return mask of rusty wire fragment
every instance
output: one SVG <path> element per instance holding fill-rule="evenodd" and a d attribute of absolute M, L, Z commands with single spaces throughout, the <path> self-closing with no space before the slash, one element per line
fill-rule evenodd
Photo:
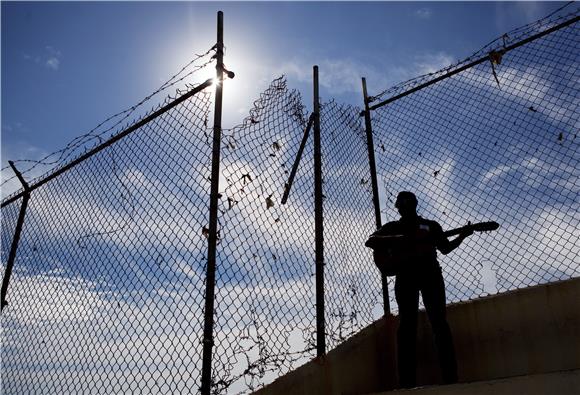
<path fill-rule="evenodd" d="M 266 199 L 266 208 L 268 209 L 272 207 L 274 207 L 274 203 L 272 199 L 272 195 L 269 195 Z"/>
<path fill-rule="evenodd" d="M 245 173 L 247 174 L 243 174 L 241 177 L 242 180 L 244 185 L 248 182 L 252 182 L 253 180 L 249 173 Z"/>
<path fill-rule="evenodd" d="M 492 69 L 492 72 L 495 79 L 499 89 L 500 87 L 501 89 L 499 80 L 495 69 L 495 65 L 500 65 L 501 63 L 504 52 L 500 50 L 501 51 L 492 51 L 489 53 L 489 57 Z"/>

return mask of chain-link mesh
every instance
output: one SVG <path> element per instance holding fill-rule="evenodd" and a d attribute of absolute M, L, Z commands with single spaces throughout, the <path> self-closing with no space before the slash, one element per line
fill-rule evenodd
<path fill-rule="evenodd" d="M 280 202 L 306 126 L 306 122 L 300 98 L 295 92 L 287 90 L 285 80 L 276 80 L 256 103 L 250 117 L 241 125 L 226 133 L 222 166 L 223 191 L 221 201 L 218 279 L 216 290 L 216 343 L 214 366 L 216 392 L 227 387 L 231 393 L 254 389 L 315 356 L 314 220 L 313 149 L 311 134 L 301 159 L 288 201 L 284 206 Z M 321 124 L 323 145 L 326 330 L 328 347 L 332 348 L 382 315 L 380 278 L 364 241 L 375 230 L 365 136 L 358 117 L 359 109 L 330 102 L 321 107 Z"/>
<path fill-rule="evenodd" d="M 0 234 L 1 243 L 0 258 L 0 264 L 2 269 L 2 273 L 4 273 L 8 259 L 20 210 L 20 208 L 23 202 L 23 198 L 21 198 L 16 200 L 12 203 L 2 208 L 0 214 L 1 215 L 0 219 L 2 227 Z"/>
<path fill-rule="evenodd" d="M 287 203 L 283 205 L 280 201 L 306 126 L 306 121 L 300 97 L 295 91 L 288 91 L 285 80 L 277 78 L 256 102 L 249 117 L 239 126 L 224 132 L 219 223 L 218 262 L 217 266 L 215 343 L 213 365 L 215 392 L 228 389 L 230 393 L 246 392 L 289 371 L 314 356 L 315 314 L 314 271 L 313 166 L 311 138 L 304 152 Z"/>
<path fill-rule="evenodd" d="M 208 127 L 210 94 L 200 92 L 32 192 L 8 295 L 9 306 L 3 310 L 3 389 L 7 393 L 116 393 L 135 392 L 196 393 L 200 385 L 210 180 L 211 134 Z M 578 145 L 578 27 L 574 24 L 503 54 L 494 46 L 493 65 L 487 61 L 372 111 L 381 197 L 390 210 L 398 190 L 414 190 L 420 199 L 420 213 L 451 229 L 472 221 L 496 220 L 502 224 L 497 232 L 472 236 L 459 250 L 441 259 L 451 302 L 579 275 Z M 212 382 L 212 393 L 247 393 L 316 356 L 313 150 L 312 133 L 307 143 L 286 205 L 280 203 L 307 124 L 301 97 L 278 78 L 257 100 L 248 118 L 240 125 L 224 132 L 221 164 Z M 356 108 L 329 102 L 321 106 L 324 213 L 326 335 L 328 351 L 383 314 L 380 277 L 364 242 L 375 227 L 365 132 Z M 4 269 L 22 199 L 2 207 L 2 264 Z M 373 98 L 375 103 L 448 73 L 452 68 L 401 84 Z M 508 36 L 522 39 L 561 20 L 553 18 L 524 28 Z M 385 212 L 384 220 L 396 219 L 395 210 Z"/>
<path fill-rule="evenodd" d="M 2 312 L 3 342 L 2 355 L 3 393 L 62 393 L 195 392 L 199 385 L 207 245 L 202 229 L 206 225 L 211 154 L 207 126 L 211 95 L 201 92 L 151 121 L 134 132 L 33 191 L 28 207 L 7 299 L 9 304 Z M 2 260 L 12 237 L 20 200 L 2 208 Z"/>
<path fill-rule="evenodd" d="M 385 219 L 393 220 L 398 217 L 394 208 L 394 198 L 399 190 L 413 190 L 418 194 L 420 214 L 441 223 L 444 229 L 452 229 L 473 222 L 496 220 L 502 225 L 495 233 L 474 235 L 452 254 L 441 258 L 447 284 L 448 302 L 455 302 L 504 291 L 574 277 L 580 274 L 578 233 L 580 216 L 578 199 L 580 176 L 578 90 L 580 53 L 577 22 L 503 54 L 500 47 L 490 56 L 490 61 L 479 64 L 376 109 L 372 113 L 380 187 L 386 199 Z M 387 96 L 401 92 L 395 88 L 387 91 Z M 547 20 L 544 27 L 551 27 L 556 22 Z M 536 33 L 537 23 L 528 33 Z M 424 76 L 422 84 L 434 76 Z"/>
<path fill-rule="evenodd" d="M 323 164 L 324 218 L 325 302 L 326 316 L 327 348 L 331 349 L 383 315 L 382 292 L 379 270 L 374 265 L 372 251 L 363 245 L 370 234 L 376 231 L 365 128 L 359 116 L 360 109 L 345 105 L 340 105 L 332 101 L 321 106 L 321 132 Z"/>

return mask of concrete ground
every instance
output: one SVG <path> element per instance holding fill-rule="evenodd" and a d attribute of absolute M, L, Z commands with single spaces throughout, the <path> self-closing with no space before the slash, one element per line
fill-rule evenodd
<path fill-rule="evenodd" d="M 373 395 L 490 395 L 580 395 L 580 370 L 569 370 L 558 372 L 523 376 L 519 376 L 487 381 L 449 385 L 419 387 L 411 389 L 403 389 L 377 393 Z"/>

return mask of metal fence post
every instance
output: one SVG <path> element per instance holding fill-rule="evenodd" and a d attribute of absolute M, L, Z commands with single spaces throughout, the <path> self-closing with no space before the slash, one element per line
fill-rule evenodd
<path fill-rule="evenodd" d="M 12 241 L 8 259 L 6 266 L 1 289 L 0 294 L 0 312 L 8 304 L 6 301 L 6 296 L 18 247 L 23 224 L 30 195 L 30 191 L 29 186 L 21 174 L 17 169 L 12 161 L 8 161 L 14 172 L 24 188 L 23 200 L 22 201 L 16 226 Z"/>
<path fill-rule="evenodd" d="M 216 73 L 216 82 L 215 107 L 213 133 L 212 168 L 211 177 L 210 207 L 207 272 L 206 281 L 203 344 L 201 390 L 201 395 L 209 395 L 211 390 L 211 378 L 213 335 L 216 260 L 217 226 L 219 183 L 220 150 L 221 140 L 222 97 L 223 93 L 223 12 L 219 11 L 217 15 Z"/>
<path fill-rule="evenodd" d="M 290 191 L 292 187 L 295 176 L 298 169 L 299 164 L 311 130 L 314 118 L 314 114 L 311 114 L 302 138 L 301 144 L 298 151 L 290 174 L 288 181 L 285 186 L 283 196 L 281 200 L 281 204 L 286 204 Z"/>
<path fill-rule="evenodd" d="M 314 120 L 313 124 L 314 148 L 314 178 L 315 186 L 314 190 L 315 196 L 315 251 L 316 273 L 316 310 L 317 332 L 317 357 L 326 354 L 325 333 L 324 283 L 324 265 L 323 242 L 323 203 L 322 174 L 320 116 L 319 92 L 318 73 L 318 66 L 313 66 L 314 96 Z"/>
<path fill-rule="evenodd" d="M 367 148 L 368 152 L 372 189 L 376 228 L 380 228 L 382 224 L 381 218 L 380 203 L 378 190 L 378 186 L 375 157 L 374 152 L 374 144 L 372 132 L 372 128 L 368 96 L 367 92 L 366 79 L 362 77 L 362 85 L 365 109 L 365 125 L 367 141 Z M 388 285 L 387 280 L 384 275 L 381 274 L 381 279 L 383 299 L 384 311 L 384 315 L 390 315 L 390 305 L 388 291 Z"/>

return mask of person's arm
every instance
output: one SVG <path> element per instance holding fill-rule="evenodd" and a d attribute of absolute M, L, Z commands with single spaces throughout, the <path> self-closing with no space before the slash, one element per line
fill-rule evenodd
<path fill-rule="evenodd" d="M 464 239 L 473 234 L 473 230 L 467 230 L 461 233 L 454 239 L 450 241 L 444 234 L 442 229 L 440 225 L 436 223 L 437 243 L 437 248 L 442 254 L 446 255 L 457 248 L 462 243 Z"/>
<path fill-rule="evenodd" d="M 365 242 L 365 246 L 370 248 L 375 249 L 379 248 L 381 244 L 381 240 L 379 236 L 383 236 L 391 234 L 388 224 L 386 224 L 382 226 L 372 234 L 370 235 L 368 240 Z"/>

